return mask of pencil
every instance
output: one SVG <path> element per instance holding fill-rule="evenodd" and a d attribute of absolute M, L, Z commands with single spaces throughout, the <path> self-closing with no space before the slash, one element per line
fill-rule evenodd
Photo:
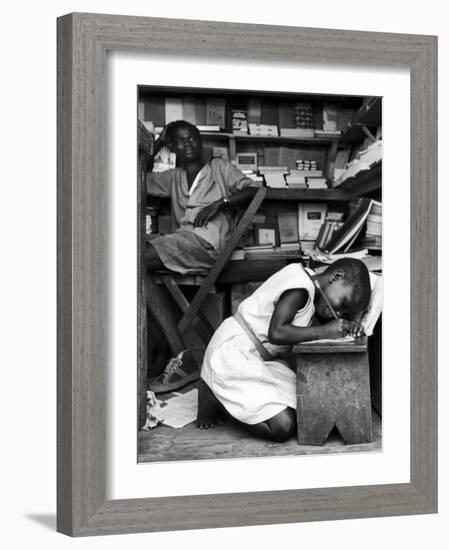
<path fill-rule="evenodd" d="M 336 313 L 329 301 L 326 295 L 319 284 L 317 280 L 312 278 L 313 282 L 315 286 L 319 291 L 324 299 L 327 305 L 333 316 L 336 320 L 339 318 Z"/>

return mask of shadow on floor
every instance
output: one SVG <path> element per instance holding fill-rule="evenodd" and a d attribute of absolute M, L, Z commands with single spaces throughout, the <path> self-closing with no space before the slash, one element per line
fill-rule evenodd
<path fill-rule="evenodd" d="M 56 531 L 56 514 L 36 514 L 30 513 L 25 515 L 26 518 L 35 522 L 39 524 L 52 531 Z"/>

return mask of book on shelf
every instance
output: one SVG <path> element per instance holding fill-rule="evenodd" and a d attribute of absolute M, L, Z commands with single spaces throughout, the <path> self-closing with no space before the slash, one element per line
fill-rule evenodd
<path fill-rule="evenodd" d="M 360 233 L 374 203 L 377 202 L 372 199 L 364 198 L 357 200 L 358 204 L 356 208 L 344 223 L 340 230 L 336 232 L 330 241 L 326 244 L 325 251 L 331 254 L 335 253 L 341 250 L 345 251 L 349 250 L 352 245 L 355 241 Z"/>
<path fill-rule="evenodd" d="M 278 247 L 272 247 L 271 249 L 267 249 L 247 250 L 245 247 L 245 259 L 250 260 L 269 260 L 287 258 L 300 258 L 300 251 L 299 247 L 289 248 L 282 247 Z"/>
<path fill-rule="evenodd" d="M 382 202 L 374 201 L 372 205 L 371 209 L 366 221 L 366 232 L 362 243 L 365 247 L 373 249 L 382 249 Z"/>
<path fill-rule="evenodd" d="M 264 181 L 264 177 L 256 174 L 249 174 L 246 176 L 252 180 L 252 181 L 256 183 L 261 183 L 262 185 Z"/>
<path fill-rule="evenodd" d="M 231 125 L 232 123 L 232 133 L 237 134 L 248 135 L 248 128 L 247 111 L 238 109 L 233 109 L 232 112 Z"/>
<path fill-rule="evenodd" d="M 260 244 L 258 245 L 245 245 L 244 248 L 245 252 L 253 252 L 253 251 L 257 252 L 263 250 L 270 250 L 274 248 L 274 244 Z"/>
<path fill-rule="evenodd" d="M 173 97 L 167 97 L 165 100 L 165 124 L 175 121 L 183 119 L 183 107 L 181 98 Z"/>
<path fill-rule="evenodd" d="M 290 170 L 290 175 L 294 176 L 311 177 L 320 177 L 324 176 L 322 170 L 318 170 L 294 169 L 295 170 Z"/>
<path fill-rule="evenodd" d="M 307 177 L 306 179 L 308 188 L 315 189 L 327 189 L 328 187 L 326 178 L 322 177 Z"/>
<path fill-rule="evenodd" d="M 300 188 L 307 188 L 306 179 L 306 177 L 297 175 L 288 174 L 287 176 L 286 174 L 286 183 L 290 186 L 294 186 Z"/>
<path fill-rule="evenodd" d="M 280 244 L 280 248 L 283 250 L 296 251 L 300 251 L 301 247 L 300 246 L 300 242 L 298 241 L 296 242 L 290 242 L 282 243 Z"/>
<path fill-rule="evenodd" d="M 261 103 L 260 98 L 252 97 L 248 99 L 247 110 L 247 117 L 249 123 L 261 123 L 262 118 Z"/>
<path fill-rule="evenodd" d="M 307 252 L 307 256 L 311 259 L 318 263 L 329 265 L 337 260 L 345 258 L 359 259 L 363 261 L 368 257 L 368 249 L 361 249 L 345 253 L 329 254 L 320 250 L 313 248 Z"/>
<path fill-rule="evenodd" d="M 253 171 L 257 170 L 257 153 L 246 152 L 248 153 L 236 153 L 236 165 L 240 170 L 247 169 Z"/>
<path fill-rule="evenodd" d="M 357 153 L 359 157 L 352 160 L 353 161 L 348 162 L 345 169 L 338 168 L 336 172 L 334 172 L 334 177 L 335 181 L 334 186 L 338 186 L 348 179 L 354 177 L 358 174 L 363 171 L 369 170 L 382 160 L 382 153 L 383 149 L 381 140 L 378 140 L 367 147 L 361 150 Z"/>
<path fill-rule="evenodd" d="M 223 127 L 218 125 L 197 125 L 198 130 L 201 132 L 221 132 L 223 129 Z"/>
<path fill-rule="evenodd" d="M 360 161 L 371 165 L 381 160 L 382 158 L 383 144 L 382 140 L 377 140 L 370 145 L 365 149 L 360 150 L 359 155 L 359 159 Z"/>
<path fill-rule="evenodd" d="M 139 100 L 138 103 L 138 119 L 142 121 L 146 120 L 145 119 L 145 104 L 143 101 Z"/>
<path fill-rule="evenodd" d="M 279 166 L 271 165 L 273 166 L 267 165 L 261 165 L 257 168 L 260 174 L 270 173 L 274 173 L 278 172 L 284 174 L 288 174 L 289 172 L 288 167 L 284 165 L 285 166 Z"/>
<path fill-rule="evenodd" d="M 284 129 L 286 128 L 290 129 L 294 128 L 293 103 L 288 101 L 280 101 L 278 107 L 278 124 L 280 129 Z"/>
<path fill-rule="evenodd" d="M 220 128 L 225 128 L 225 115 L 226 103 L 224 98 L 210 97 L 206 97 L 206 125 L 211 126 L 217 126 Z"/>
<path fill-rule="evenodd" d="M 341 135 L 341 131 L 340 130 L 336 130 L 330 131 L 332 130 L 327 130 L 315 129 L 314 132 L 314 137 L 325 139 L 326 138 L 332 139 L 337 138 Z"/>
<path fill-rule="evenodd" d="M 277 125 L 264 124 L 254 123 L 249 123 L 248 126 L 250 135 L 257 136 L 264 136 L 271 137 L 278 136 L 279 134 Z"/>
<path fill-rule="evenodd" d="M 232 253 L 230 259 L 231 261 L 244 260 L 246 257 L 245 251 L 242 249 L 235 249 Z"/>
<path fill-rule="evenodd" d="M 300 243 L 301 250 L 304 254 L 305 253 L 314 249 L 315 240 L 301 240 Z"/>
<path fill-rule="evenodd" d="M 338 107 L 336 104 L 328 102 L 324 102 L 323 107 L 323 132 L 339 132 L 338 123 Z"/>
<path fill-rule="evenodd" d="M 195 96 L 184 96 L 182 100 L 183 112 L 183 119 L 192 124 L 197 125 L 199 122 L 196 117 L 195 104 Z"/>
<path fill-rule="evenodd" d="M 261 98 L 261 123 L 269 125 L 276 125 L 277 127 L 278 121 L 278 102 L 267 98 Z"/>
<path fill-rule="evenodd" d="M 315 136 L 313 128 L 286 128 L 280 127 L 280 137 L 287 137 L 308 138 L 314 138 Z"/>
<path fill-rule="evenodd" d="M 298 228 L 299 238 L 304 241 L 309 240 L 315 242 L 322 224 L 324 223 L 327 208 L 326 204 L 320 203 L 302 203 L 298 205 Z"/>
<path fill-rule="evenodd" d="M 298 218 L 296 210 L 286 210 L 278 213 L 277 217 L 278 221 L 279 235 L 281 245 L 286 244 L 297 243 L 299 239 L 298 228 Z"/>
<path fill-rule="evenodd" d="M 311 102 L 304 102 L 296 101 L 293 106 L 293 111 L 294 127 L 299 128 L 304 128 L 313 129 L 314 125 L 314 121 L 313 108 Z"/>
<path fill-rule="evenodd" d="M 321 227 L 316 240 L 315 244 L 315 248 L 320 250 L 324 250 L 327 244 L 332 238 L 335 232 L 339 230 L 343 226 L 343 222 L 339 221 L 329 221 L 326 216 L 326 220 Z"/>
<path fill-rule="evenodd" d="M 141 120 L 140 122 L 142 123 L 145 128 L 150 134 L 154 134 L 155 129 L 154 128 L 154 123 L 151 121 Z"/>
<path fill-rule="evenodd" d="M 263 175 L 267 187 L 274 188 L 284 188 L 286 187 L 286 183 L 285 179 L 284 174 L 283 172 L 265 172 Z"/>
<path fill-rule="evenodd" d="M 165 124 L 165 100 L 163 97 L 153 96 L 150 101 L 145 101 L 144 106 L 144 120 L 148 121 L 152 121 L 155 127 L 163 127 Z"/>

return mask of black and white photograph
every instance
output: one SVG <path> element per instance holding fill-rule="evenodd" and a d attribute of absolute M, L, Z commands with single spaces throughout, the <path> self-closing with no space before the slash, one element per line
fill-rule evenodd
<path fill-rule="evenodd" d="M 382 435 L 382 97 L 145 86 L 138 86 L 138 286 L 138 459 L 139 463 L 382 451 Z"/>

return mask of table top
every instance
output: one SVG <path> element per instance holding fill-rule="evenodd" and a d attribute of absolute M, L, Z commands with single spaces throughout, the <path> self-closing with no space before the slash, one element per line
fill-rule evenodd
<path fill-rule="evenodd" d="M 292 350 L 293 354 L 318 353 L 331 353 L 366 352 L 368 349 L 367 335 L 357 338 L 352 341 L 347 341 L 343 340 L 339 343 L 338 340 L 330 342 L 328 341 L 318 341 L 311 343 L 301 343 L 294 346 Z"/>

